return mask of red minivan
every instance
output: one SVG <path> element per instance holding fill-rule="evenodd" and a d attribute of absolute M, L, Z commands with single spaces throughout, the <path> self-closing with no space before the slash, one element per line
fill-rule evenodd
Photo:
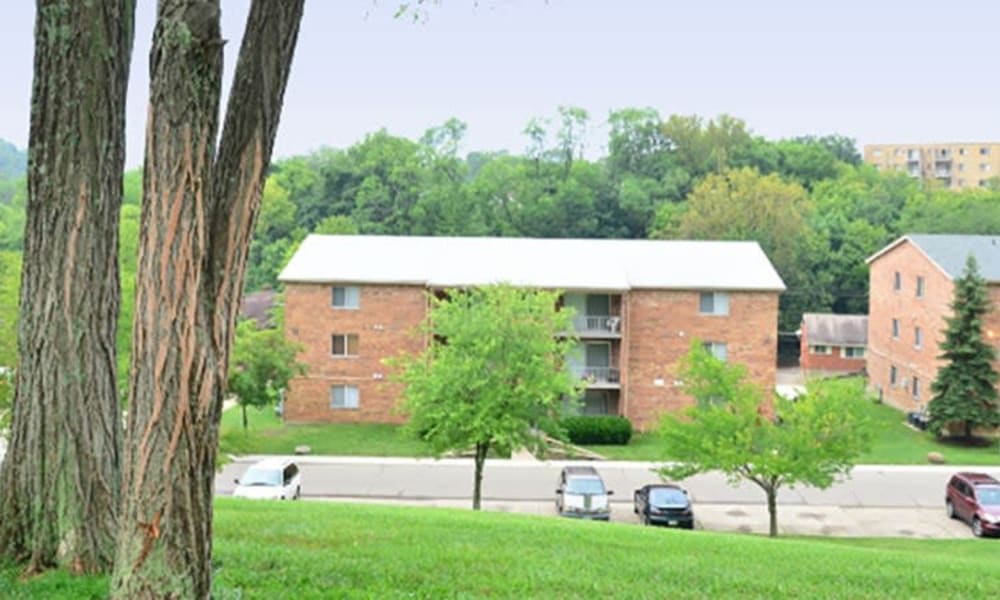
<path fill-rule="evenodd" d="M 1000 535 L 1000 481 L 987 474 L 966 472 L 953 475 L 946 487 L 946 510 L 949 518 L 958 518 L 971 524 L 973 534 L 977 537 L 988 535 Z"/>

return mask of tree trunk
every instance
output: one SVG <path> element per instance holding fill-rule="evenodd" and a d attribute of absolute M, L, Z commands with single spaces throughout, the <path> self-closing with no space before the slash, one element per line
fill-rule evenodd
<path fill-rule="evenodd" d="M 474 480 L 473 503 L 473 510 L 481 510 L 481 491 L 482 475 L 485 462 L 489 447 L 489 441 L 482 443 L 477 443 L 475 448 L 474 467 Z"/>
<path fill-rule="evenodd" d="M 132 361 L 132 383 L 122 517 L 111 593 L 113 598 L 209 598 L 211 590 L 212 506 L 219 422 L 227 377 L 227 364 L 242 287 L 249 242 L 255 221 L 301 18 L 303 0 L 254 0 L 250 8 L 219 149 L 214 152 L 222 61 L 218 0 L 160 0 L 151 56 L 150 106 L 147 133 L 142 229 Z"/>
<path fill-rule="evenodd" d="M 248 429 L 247 409 L 245 404 L 241 404 L 242 419 L 242 423 L 245 434 Z"/>
<path fill-rule="evenodd" d="M 119 302 L 118 231 L 124 159 L 124 110 L 133 32 L 134 1 L 71 2 L 40 0 L 37 5 L 28 171 L 28 193 L 18 331 L 18 363 L 10 445 L 0 478 L 0 554 L 13 560 L 27 560 L 29 573 L 59 564 L 76 572 L 96 572 L 112 566 L 120 484 L 121 411 L 116 388 L 116 339 Z"/>
<path fill-rule="evenodd" d="M 776 499 L 777 489 L 774 485 L 769 485 L 765 487 L 767 499 L 767 505 L 769 516 L 769 537 L 778 537 Z"/>

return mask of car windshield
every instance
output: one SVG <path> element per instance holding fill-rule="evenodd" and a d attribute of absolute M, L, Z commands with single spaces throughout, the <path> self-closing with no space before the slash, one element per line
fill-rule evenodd
<path fill-rule="evenodd" d="M 240 481 L 240 485 L 247 486 L 279 486 L 281 483 L 281 471 L 276 469 L 270 468 L 251 467 L 246 472 Z"/>
<path fill-rule="evenodd" d="M 605 492 L 603 484 L 601 480 L 597 478 L 571 478 L 567 481 L 566 492 L 577 494 L 604 494 Z"/>
<path fill-rule="evenodd" d="M 684 493 L 678 489 L 674 488 L 652 488 L 649 493 L 649 503 L 656 505 L 687 505 L 687 499 Z"/>
<path fill-rule="evenodd" d="M 981 504 L 986 505 L 996 505 L 1000 506 L 1000 487 L 979 487 L 977 490 L 977 495 Z"/>

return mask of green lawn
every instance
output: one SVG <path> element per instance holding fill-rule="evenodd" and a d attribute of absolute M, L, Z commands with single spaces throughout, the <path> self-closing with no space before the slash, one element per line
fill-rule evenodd
<path fill-rule="evenodd" d="M 239 407 L 235 407 L 223 413 L 220 435 L 220 452 L 224 454 L 244 455 L 249 454 L 292 454 L 297 445 L 308 445 L 315 455 L 394 456 L 429 456 L 426 444 L 403 433 L 399 426 L 376 424 L 340 424 L 286 425 L 275 415 L 272 406 L 259 410 L 252 408 L 248 409 L 249 429 L 244 433 Z"/>
<path fill-rule="evenodd" d="M 940 442 L 927 432 L 919 432 L 905 425 L 905 415 L 894 408 L 884 405 L 872 404 L 869 417 L 873 420 L 876 433 L 871 450 L 856 462 L 860 464 L 928 464 L 927 454 L 932 451 L 941 453 L 948 464 L 999 466 L 1000 462 L 1000 442 L 994 443 L 992 447 L 970 448 Z M 635 434 L 627 446 L 586 446 L 586 448 L 610 459 L 652 461 L 665 460 L 655 433 Z"/>
<path fill-rule="evenodd" d="M 994 598 L 1000 590 L 995 571 L 1000 540 L 856 540 L 805 538 L 771 540 L 755 536 L 642 528 L 631 525 L 582 522 L 543 517 L 440 509 L 372 506 L 310 502 L 276 503 L 219 499 L 216 512 L 214 597 L 219 598 L 664 598 Z M 21 583 L 14 568 L 0 569 L 0 598 L 98 598 L 107 593 L 104 577 L 71 578 L 57 571 Z"/>

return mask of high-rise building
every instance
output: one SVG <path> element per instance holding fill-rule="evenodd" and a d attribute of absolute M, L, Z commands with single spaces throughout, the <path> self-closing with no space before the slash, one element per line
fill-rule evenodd
<path fill-rule="evenodd" d="M 874 144 L 864 146 L 864 161 L 879 169 L 901 171 L 926 181 L 937 180 L 946 188 L 957 190 L 986 186 L 990 179 L 1000 176 L 1000 143 L 943 143 L 939 144 Z"/>

